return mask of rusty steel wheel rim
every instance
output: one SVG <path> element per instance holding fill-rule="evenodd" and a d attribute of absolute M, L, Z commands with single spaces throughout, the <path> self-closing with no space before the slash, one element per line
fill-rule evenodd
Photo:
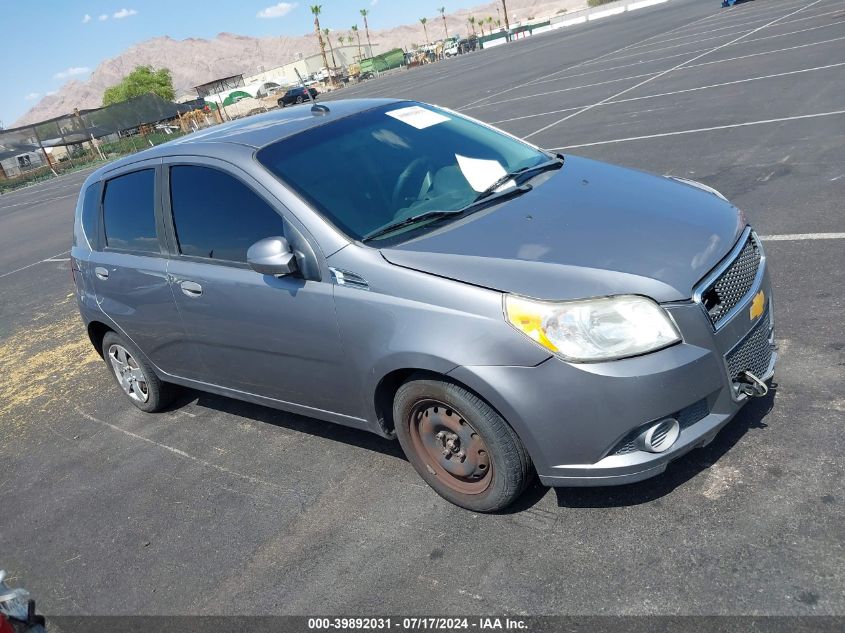
<path fill-rule="evenodd" d="M 411 440 L 417 453 L 424 461 L 428 470 L 452 490 L 465 494 L 479 494 L 485 491 L 491 483 L 493 466 L 488 448 L 479 434 L 459 411 L 437 400 L 426 399 L 418 402 L 412 407 L 408 420 Z"/>

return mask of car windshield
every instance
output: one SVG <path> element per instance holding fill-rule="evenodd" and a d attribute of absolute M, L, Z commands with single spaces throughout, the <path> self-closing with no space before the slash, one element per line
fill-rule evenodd
<path fill-rule="evenodd" d="M 361 239 L 383 227 L 432 211 L 454 211 L 466 207 L 507 174 L 548 161 L 548 156 L 527 144 L 452 113 L 414 102 L 401 102 L 378 107 L 316 127 L 268 146 L 258 152 L 258 160 L 272 173 L 296 191 L 342 231 L 354 239 Z"/>

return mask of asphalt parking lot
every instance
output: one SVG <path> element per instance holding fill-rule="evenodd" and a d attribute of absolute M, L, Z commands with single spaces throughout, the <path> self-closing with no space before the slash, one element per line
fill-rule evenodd
<path fill-rule="evenodd" d="M 90 349 L 75 310 L 67 261 L 75 196 L 85 174 L 75 174 L 0 197 L 0 566 L 31 591 L 47 614 L 372 614 L 401 613 L 620 614 L 845 614 L 845 299 L 845 0 L 753 0 L 722 11 L 717 0 L 674 0 L 668 4 L 550 33 L 378 79 L 338 92 L 337 97 L 397 95 L 454 108 L 548 147 L 658 173 L 691 177 L 721 190 L 743 209 L 764 240 L 773 275 L 779 359 L 776 394 L 748 405 L 711 445 L 688 454 L 659 478 L 626 487 L 552 490 L 535 485 L 520 505 L 501 515 L 477 515 L 452 506 L 427 489 L 392 442 L 341 427 L 211 395 L 187 392 L 171 411 L 151 417 L 134 409 L 113 386 L 99 357 Z"/>

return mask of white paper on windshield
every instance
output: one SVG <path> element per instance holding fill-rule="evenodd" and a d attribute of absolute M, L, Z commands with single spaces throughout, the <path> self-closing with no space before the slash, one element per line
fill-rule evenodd
<path fill-rule="evenodd" d="M 463 156 L 456 154 L 458 165 L 462 173 L 474 191 L 478 192 L 482 192 L 488 189 L 494 183 L 507 174 L 506 170 L 499 162 L 495 160 L 472 158 Z"/>
<path fill-rule="evenodd" d="M 386 114 L 417 129 L 424 129 L 437 124 L 450 120 L 448 117 L 436 112 L 417 106 L 410 106 L 386 112 Z"/>

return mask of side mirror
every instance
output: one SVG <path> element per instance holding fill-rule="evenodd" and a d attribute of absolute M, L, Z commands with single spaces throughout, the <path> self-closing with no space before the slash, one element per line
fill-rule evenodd
<path fill-rule="evenodd" d="M 282 276 L 295 272 L 297 268 L 296 258 L 285 237 L 275 236 L 260 240 L 252 245 L 247 251 L 247 261 L 251 268 L 257 272 L 267 275 Z"/>

